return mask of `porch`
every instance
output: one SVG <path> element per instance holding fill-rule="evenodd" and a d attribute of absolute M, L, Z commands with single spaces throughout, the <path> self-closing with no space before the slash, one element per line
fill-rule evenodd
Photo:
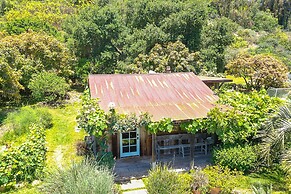
<path fill-rule="evenodd" d="M 132 157 L 122 158 L 117 160 L 116 163 L 114 171 L 116 177 L 116 181 L 119 182 L 127 181 L 134 178 L 136 179 L 144 177 L 146 177 L 151 167 L 152 157 L 150 156 L 135 156 L 137 157 Z M 173 155 L 170 154 L 166 155 L 162 155 L 159 161 L 159 163 L 163 164 L 167 164 L 171 166 L 174 170 L 179 171 L 189 171 L 191 167 L 191 164 L 193 164 L 193 159 L 189 156 Z M 209 154 L 206 155 L 202 154 L 198 154 L 194 156 L 194 166 L 197 167 L 205 167 L 205 166 L 210 164 L 211 162 L 211 155 Z"/>

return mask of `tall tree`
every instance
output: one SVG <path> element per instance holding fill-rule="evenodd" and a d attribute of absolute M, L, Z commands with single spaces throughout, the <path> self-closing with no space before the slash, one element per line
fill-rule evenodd
<path fill-rule="evenodd" d="M 225 58 L 225 53 L 226 47 L 232 43 L 234 39 L 234 37 L 233 32 L 237 29 L 237 25 L 230 20 L 224 17 L 220 19 L 210 20 L 209 22 L 204 28 L 202 34 L 202 39 L 201 43 L 202 47 L 201 52 L 206 68 L 209 71 L 217 72 L 219 73 L 224 72 L 226 63 Z"/>
<path fill-rule="evenodd" d="M 267 10 L 269 9 L 278 19 L 278 23 L 284 27 L 285 29 L 288 28 L 289 21 L 291 14 L 291 1 L 289 0 L 262 0 L 261 3 L 261 7 L 263 10 Z"/>
<path fill-rule="evenodd" d="M 113 73 L 115 68 L 120 51 L 116 46 L 116 42 L 122 29 L 122 23 L 116 10 L 112 7 L 104 7 L 102 8 L 90 6 L 81 11 L 79 15 L 73 16 L 71 18 L 67 19 L 63 27 L 69 36 L 70 42 L 72 42 L 73 48 L 76 52 L 76 54 L 79 58 L 84 60 L 88 62 L 89 60 L 90 65 L 87 70 L 87 72 L 96 73 Z"/>

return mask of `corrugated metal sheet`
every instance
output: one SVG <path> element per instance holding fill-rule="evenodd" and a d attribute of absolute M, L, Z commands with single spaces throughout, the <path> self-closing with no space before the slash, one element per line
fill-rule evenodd
<path fill-rule="evenodd" d="M 205 83 L 219 83 L 230 82 L 234 81 L 231 79 L 218 77 L 214 77 L 200 76 L 196 76 Z"/>
<path fill-rule="evenodd" d="M 163 118 L 171 118 L 174 120 L 182 120 L 205 117 L 210 109 L 214 107 L 214 103 L 218 98 L 194 73 L 172 73 L 168 74 L 107 74 L 89 75 L 89 85 L 92 98 L 100 98 L 100 106 L 104 111 L 109 111 L 109 103 L 113 102 L 115 105 L 115 110 L 119 113 L 127 114 L 130 113 L 135 113 L 138 115 L 144 112 L 148 112 L 152 117 L 152 121 L 157 121 Z"/>

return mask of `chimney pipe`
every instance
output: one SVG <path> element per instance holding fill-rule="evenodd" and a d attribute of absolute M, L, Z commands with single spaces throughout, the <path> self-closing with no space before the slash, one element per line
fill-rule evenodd
<path fill-rule="evenodd" d="M 166 68 L 166 73 L 171 73 L 171 68 L 172 67 L 168 66 Z"/>

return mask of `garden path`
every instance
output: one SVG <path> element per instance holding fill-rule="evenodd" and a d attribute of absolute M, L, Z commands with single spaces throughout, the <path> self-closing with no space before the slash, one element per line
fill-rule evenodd
<path fill-rule="evenodd" d="M 145 186 L 142 179 L 138 179 L 140 180 L 130 180 L 129 182 L 121 184 L 121 189 L 123 194 L 145 194 L 147 193 L 147 189 L 146 191 Z"/>

